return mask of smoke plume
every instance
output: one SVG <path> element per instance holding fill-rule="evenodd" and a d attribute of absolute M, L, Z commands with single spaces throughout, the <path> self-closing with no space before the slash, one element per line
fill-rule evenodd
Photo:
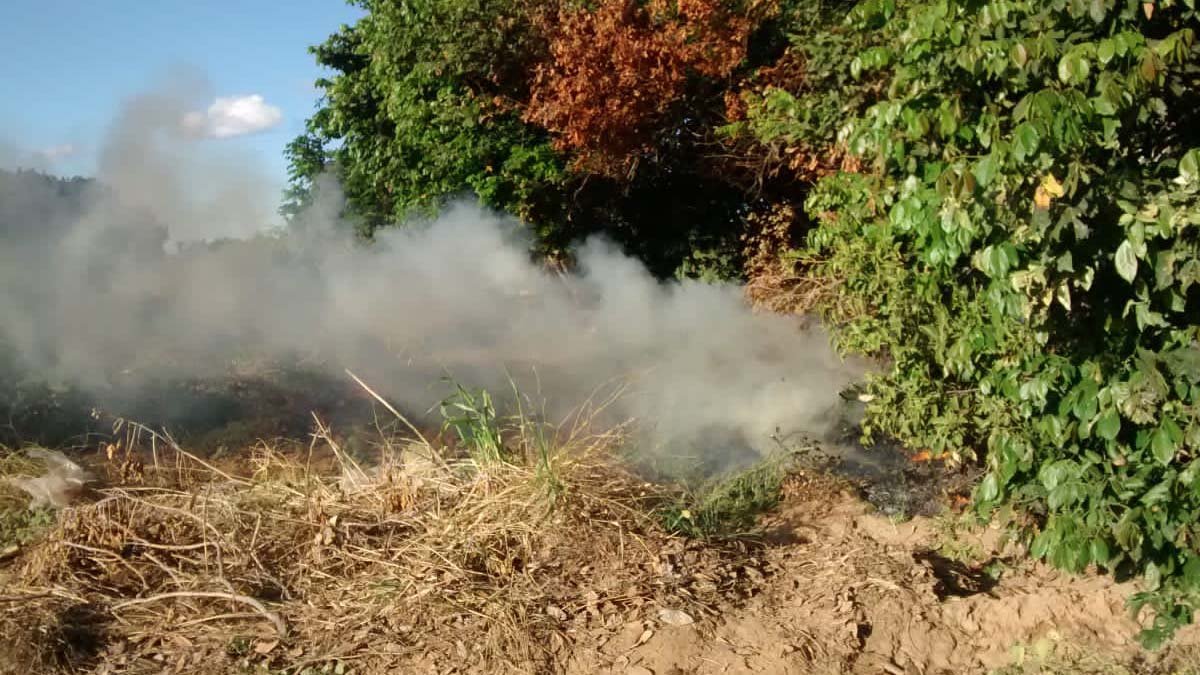
<path fill-rule="evenodd" d="M 335 184 L 322 185 L 320 201 L 287 233 L 247 235 L 268 221 L 262 177 L 199 153 L 199 145 L 179 127 L 194 99 L 166 89 L 133 98 L 114 124 L 101 157 L 99 183 L 66 213 L 37 212 L 10 201 L 0 224 L 0 340 L 11 344 L 28 368 L 103 392 L 119 383 L 220 375 L 242 358 L 307 359 L 339 377 L 349 367 L 406 410 L 420 414 L 448 393 L 442 376 L 501 394 L 516 386 L 555 416 L 618 387 L 624 392 L 607 410 L 613 419 L 638 419 L 646 446 L 703 446 L 708 454 L 766 447 L 775 433 L 821 434 L 828 430 L 838 391 L 858 374 L 834 354 L 820 329 L 801 329 L 793 318 L 754 313 L 744 302 L 739 286 L 657 281 L 637 262 L 598 238 L 580 244 L 577 273 L 560 276 L 532 262 L 525 231 L 509 219 L 466 204 L 452 204 L 436 219 L 381 233 L 369 246 L 355 240 L 337 216 L 341 209 Z M 234 235 L 243 239 L 223 245 L 181 246 L 177 244 Z"/>

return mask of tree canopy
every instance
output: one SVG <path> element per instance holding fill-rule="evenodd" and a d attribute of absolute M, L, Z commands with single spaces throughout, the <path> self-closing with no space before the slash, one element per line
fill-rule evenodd
<path fill-rule="evenodd" d="M 289 145 L 293 184 L 286 209 L 293 210 L 311 197 L 313 178 L 326 169 L 338 175 L 363 234 L 437 207 L 447 199 L 468 194 L 531 225 L 546 252 L 561 252 L 581 236 L 604 231 L 659 273 L 669 276 L 698 252 L 724 258 L 723 274 L 738 274 L 738 223 L 745 209 L 744 190 L 729 181 L 716 129 L 724 123 L 724 97 L 737 80 L 751 43 L 750 35 L 778 12 L 770 7 L 704 0 L 675 4 L 605 0 L 595 7 L 550 0 L 364 0 L 367 15 L 353 26 L 345 26 L 312 52 L 334 75 L 317 83 L 325 94 L 321 106 L 308 121 L 308 132 Z"/>

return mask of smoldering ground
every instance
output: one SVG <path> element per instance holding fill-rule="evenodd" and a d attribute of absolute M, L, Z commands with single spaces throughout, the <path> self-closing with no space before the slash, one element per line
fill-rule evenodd
<path fill-rule="evenodd" d="M 176 87 L 131 98 L 103 147 L 97 182 L 72 209 L 55 213 L 33 206 L 37 199 L 9 200 L 2 208 L 0 263 L 0 338 L 16 351 L 24 368 L 44 377 L 75 383 L 103 397 L 169 378 L 219 376 L 246 358 L 315 364 L 337 378 L 349 367 L 407 412 L 420 415 L 448 393 L 444 378 L 502 395 L 516 388 L 553 422 L 584 403 L 622 392 L 606 409 L 607 421 L 637 420 L 644 448 L 697 449 L 711 458 L 769 447 L 775 433 L 823 434 L 831 427 L 838 391 L 861 373 L 839 360 L 820 329 L 801 330 L 793 318 L 755 313 L 744 303 L 739 286 L 657 281 L 637 262 L 600 239 L 580 243 L 577 271 L 564 277 L 533 262 L 527 237 L 519 224 L 466 203 L 451 204 L 435 219 L 380 233 L 369 246 L 355 239 L 338 216 L 342 206 L 335 186 L 326 180 L 319 200 L 284 233 L 248 235 L 269 219 L 260 176 L 207 153 L 177 127 L 192 101 Z M 221 236 L 237 238 L 219 245 L 179 246 Z"/>

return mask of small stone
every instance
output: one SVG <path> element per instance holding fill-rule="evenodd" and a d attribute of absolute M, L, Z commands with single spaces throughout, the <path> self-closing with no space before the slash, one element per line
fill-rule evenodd
<path fill-rule="evenodd" d="M 658 611 L 658 618 L 662 623 L 672 626 L 683 626 L 693 624 L 694 620 L 692 616 L 682 611 L 674 609 L 663 608 Z"/>

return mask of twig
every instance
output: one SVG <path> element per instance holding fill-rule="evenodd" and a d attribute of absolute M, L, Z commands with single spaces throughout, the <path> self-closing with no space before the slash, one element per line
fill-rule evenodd
<path fill-rule="evenodd" d="M 450 471 L 450 467 L 420 431 L 403 415 L 381 396 L 372 389 L 362 380 L 356 375 L 348 369 L 344 370 L 354 381 L 412 431 L 428 449 L 432 457 L 438 462 L 442 469 Z"/>
<path fill-rule="evenodd" d="M 287 628 L 282 618 L 276 613 L 270 611 L 259 601 L 248 596 L 238 594 L 218 592 L 198 592 L 178 591 L 164 593 L 142 598 L 132 599 L 115 605 L 111 608 L 115 611 L 132 606 L 150 603 L 165 599 L 178 598 L 211 598 L 224 599 L 244 604 L 253 608 L 264 618 L 272 623 L 281 638 L 287 636 Z"/>
<path fill-rule="evenodd" d="M 252 618 L 260 616 L 257 612 L 232 612 L 193 619 L 175 624 L 174 627 L 179 628 L 222 620 L 235 619 Z"/>
<path fill-rule="evenodd" d="M 0 596 L 0 603 L 5 603 L 22 602 L 47 597 L 54 597 L 56 594 L 49 592 L 44 592 L 17 596 Z"/>
<path fill-rule="evenodd" d="M 119 554 L 109 550 L 93 547 L 69 541 L 62 541 L 63 545 L 92 553 L 98 555 L 110 556 L 112 562 L 117 562 L 138 577 L 142 584 L 144 589 L 148 589 L 151 587 L 142 573 Z"/>

